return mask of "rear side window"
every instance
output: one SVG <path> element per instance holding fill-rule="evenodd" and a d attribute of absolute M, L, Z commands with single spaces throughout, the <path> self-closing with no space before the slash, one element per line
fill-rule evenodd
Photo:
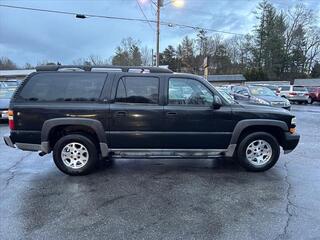
<path fill-rule="evenodd" d="M 293 89 L 293 91 L 298 91 L 307 92 L 307 89 L 305 87 L 301 86 L 294 86 Z"/>
<path fill-rule="evenodd" d="M 281 91 L 289 91 L 290 90 L 290 86 L 282 86 L 280 87 Z"/>
<path fill-rule="evenodd" d="M 123 77 L 119 80 L 115 102 L 132 103 L 141 103 L 154 104 L 158 104 L 159 94 L 159 79 L 155 77 L 148 77 L 141 76 L 137 77 Z"/>
<path fill-rule="evenodd" d="M 106 74 L 92 73 L 44 73 L 35 75 L 29 80 L 23 88 L 19 97 L 27 101 L 97 101 L 99 98 L 106 78 Z"/>

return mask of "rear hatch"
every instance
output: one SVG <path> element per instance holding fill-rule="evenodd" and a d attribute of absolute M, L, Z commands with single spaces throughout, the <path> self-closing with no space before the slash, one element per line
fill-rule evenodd
<path fill-rule="evenodd" d="M 293 93 L 294 91 L 297 95 L 298 96 L 304 96 L 308 95 L 308 91 L 306 87 L 302 86 L 293 86 Z"/>

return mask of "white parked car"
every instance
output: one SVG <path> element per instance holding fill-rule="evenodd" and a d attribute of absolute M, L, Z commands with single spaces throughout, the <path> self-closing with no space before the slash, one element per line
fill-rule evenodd
<path fill-rule="evenodd" d="M 279 86 L 280 88 L 280 96 L 285 98 L 292 102 L 304 103 L 308 103 L 309 93 L 306 87 L 302 86 L 286 85 L 281 85 Z"/>

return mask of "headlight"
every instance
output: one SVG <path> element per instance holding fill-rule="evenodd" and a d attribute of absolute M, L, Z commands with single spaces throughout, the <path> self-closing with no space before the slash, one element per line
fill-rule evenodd
<path fill-rule="evenodd" d="M 269 105 L 270 107 L 271 103 L 259 98 L 253 97 L 252 99 L 255 103 L 265 105 Z"/>
<path fill-rule="evenodd" d="M 290 106 L 291 105 L 289 100 L 284 98 L 283 99 L 285 103 L 285 106 Z"/>
<path fill-rule="evenodd" d="M 296 117 L 293 117 L 291 120 L 291 125 L 296 125 Z"/>

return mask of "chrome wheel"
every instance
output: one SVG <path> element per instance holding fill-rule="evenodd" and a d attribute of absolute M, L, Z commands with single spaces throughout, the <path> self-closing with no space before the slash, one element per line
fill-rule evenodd
<path fill-rule="evenodd" d="M 307 104 L 312 104 L 312 98 L 309 97 L 307 101 L 309 103 Z"/>
<path fill-rule="evenodd" d="M 267 141 L 263 140 L 255 140 L 249 144 L 246 150 L 246 157 L 250 163 L 256 166 L 260 166 L 264 165 L 271 159 L 272 155 L 272 150 L 271 146 Z"/>
<path fill-rule="evenodd" d="M 81 168 L 85 166 L 89 159 L 89 153 L 86 147 L 80 143 L 76 142 L 71 142 L 73 143 L 70 143 L 65 146 L 64 147 L 61 152 L 61 158 L 63 162 L 66 166 L 71 168 L 73 169 L 77 169 Z"/>

